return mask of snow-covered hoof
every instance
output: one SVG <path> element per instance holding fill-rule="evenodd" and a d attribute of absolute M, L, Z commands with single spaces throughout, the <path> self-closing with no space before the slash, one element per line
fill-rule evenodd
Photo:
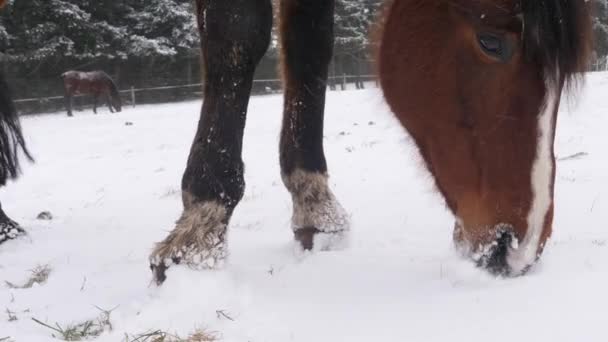
<path fill-rule="evenodd" d="M 25 235 L 25 231 L 17 222 L 13 221 L 7 217 L 0 222 L 0 244 L 8 240 L 15 239 L 21 235 Z"/>
<path fill-rule="evenodd" d="M 283 180 L 292 197 L 293 206 L 292 227 L 295 239 L 304 250 L 330 250 L 341 249 L 345 246 L 350 228 L 350 218 L 329 188 L 327 174 L 309 172 L 301 170 L 296 170 L 289 176 L 283 175 Z"/>
<path fill-rule="evenodd" d="M 149 259 L 154 279 L 160 286 L 166 279 L 166 271 L 171 265 L 180 264 L 196 270 L 214 269 L 222 266 L 228 254 L 226 242 L 227 212 L 225 208 L 219 204 L 214 202 L 191 203 L 177 222 L 175 229 L 168 235 L 166 239 L 156 245 Z"/>
<path fill-rule="evenodd" d="M 341 231 L 324 232 L 312 227 L 306 227 L 294 231 L 294 238 L 301 250 L 327 251 L 340 250 L 347 247 L 349 239 L 349 230 Z"/>

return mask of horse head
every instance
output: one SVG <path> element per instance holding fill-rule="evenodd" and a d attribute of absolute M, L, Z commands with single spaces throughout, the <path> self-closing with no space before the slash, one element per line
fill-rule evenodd
<path fill-rule="evenodd" d="M 456 219 L 454 238 L 457 245 L 480 264 L 496 274 L 521 275 L 536 261 L 552 231 L 555 161 L 553 149 L 556 121 L 562 88 L 574 79 L 584 69 L 589 51 L 590 17 L 584 0 L 559 1 L 553 0 L 487 0 L 477 1 L 451 0 L 397 0 L 390 5 L 380 43 L 379 54 L 379 73 L 385 96 L 392 110 L 414 140 L 439 190 Z"/>

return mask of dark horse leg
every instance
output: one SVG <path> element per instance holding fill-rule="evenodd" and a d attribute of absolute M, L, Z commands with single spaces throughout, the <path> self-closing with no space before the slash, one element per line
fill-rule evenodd
<path fill-rule="evenodd" d="M 72 94 L 66 88 L 66 93 L 64 98 L 67 111 L 67 115 L 71 117 L 72 115 L 73 117 L 72 109 L 72 105 L 73 103 L 72 98 Z"/>
<path fill-rule="evenodd" d="M 284 111 L 280 145 L 280 162 L 283 182 L 291 194 L 293 205 L 292 227 L 295 238 L 304 249 L 329 249 L 336 243 L 340 243 L 349 228 L 349 220 L 347 214 L 329 189 L 327 167 L 323 146 L 323 129 L 325 98 L 329 65 L 333 47 L 333 22 L 334 0 L 282 0 L 280 9 L 281 25 L 282 68 L 285 88 Z"/>
<path fill-rule="evenodd" d="M 227 255 L 226 242 L 226 229 L 234 209 L 244 194 L 244 167 L 241 157 L 243 135 L 249 98 L 255 69 L 268 47 L 272 22 L 271 0 L 197 0 L 196 5 L 203 56 L 204 76 L 204 100 L 197 132 L 192 145 L 186 169 L 182 181 L 182 197 L 184 210 L 174 229 L 165 240 L 157 244 L 150 257 L 151 267 L 157 283 L 164 281 L 166 268 L 173 263 L 181 263 L 197 269 L 213 268 L 221 264 Z"/>
<path fill-rule="evenodd" d="M 105 94 L 105 99 L 109 108 L 110 112 L 113 113 L 114 113 L 113 107 L 110 94 L 109 91 L 107 91 L 103 94 Z"/>
<path fill-rule="evenodd" d="M 17 178 L 19 174 L 19 166 L 18 153 L 20 147 L 28 159 L 32 159 L 25 145 L 16 111 L 11 99 L 8 86 L 5 81 L 3 74 L 0 73 L 0 186 L 4 186 L 7 180 Z M 25 232 L 20 226 L 6 215 L 0 205 L 0 243 L 14 238 Z"/>
<path fill-rule="evenodd" d="M 97 114 L 97 107 L 99 95 L 98 93 L 94 93 L 93 96 L 93 110 L 94 114 Z"/>
<path fill-rule="evenodd" d="M 68 116 L 73 116 L 72 111 L 72 93 L 73 89 L 72 88 L 68 83 L 67 74 L 65 73 L 61 75 L 64 85 L 64 100 Z"/>

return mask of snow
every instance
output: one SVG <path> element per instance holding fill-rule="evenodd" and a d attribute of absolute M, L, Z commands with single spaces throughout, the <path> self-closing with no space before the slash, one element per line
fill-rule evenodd
<path fill-rule="evenodd" d="M 279 95 L 254 97 L 251 101 L 244 150 L 247 190 L 231 222 L 229 241 L 230 258 L 224 269 L 216 271 L 195 271 L 173 266 L 163 287 L 153 286 L 147 258 L 155 243 L 165 237 L 181 213 L 180 180 L 198 119 L 200 101 L 129 108 L 118 114 L 80 112 L 72 119 L 59 114 L 23 118 L 24 131 L 38 163 L 25 167 L 24 177 L 0 190 L 3 209 L 29 231 L 28 237 L 0 245 L 0 281 L 20 282 L 38 265 L 49 264 L 52 269 L 48 281 L 28 289 L 12 289 L 0 284 L 0 310 L 9 309 L 19 317 L 10 323 L 7 316 L 0 315 L 0 337 L 10 336 L 17 341 L 55 341 L 50 330 L 31 321 L 31 316 L 50 324 L 78 323 L 99 316 L 95 306 L 106 309 L 117 307 L 111 314 L 114 330 L 99 337 L 98 341 L 121 341 L 125 333 L 134 334 L 157 328 L 185 335 L 198 327 L 220 332 L 224 341 L 495 341 L 605 341 L 608 335 L 605 325 L 608 305 L 608 162 L 606 145 L 608 74 L 592 74 L 579 102 L 561 105 L 555 152 L 561 158 L 586 152 L 557 162 L 555 231 L 539 264 L 523 277 L 505 279 L 493 277 L 458 255 L 451 242 L 454 221 L 439 197 L 412 144 L 389 113 L 377 89 L 328 93 L 325 142 L 333 191 L 353 219 L 349 248 L 332 252 L 296 253 L 290 228 L 291 200 L 281 181 L 278 163 L 278 143 L 282 100 Z M 54 215 L 51 221 L 35 220 L 38 213 L 47 210 Z M 228 314 L 234 322 L 216 313 L 218 309 Z"/>

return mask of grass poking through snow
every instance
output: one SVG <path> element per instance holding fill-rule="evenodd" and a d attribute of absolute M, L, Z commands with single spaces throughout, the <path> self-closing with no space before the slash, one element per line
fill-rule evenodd
<path fill-rule="evenodd" d="M 175 334 L 171 334 L 161 330 L 152 331 L 144 333 L 137 335 L 125 335 L 123 342 L 214 342 L 219 340 L 218 334 L 214 332 L 211 332 L 200 329 L 198 329 L 193 333 L 188 336 L 189 337 L 183 338 Z"/>
<path fill-rule="evenodd" d="M 31 275 L 26 282 L 21 285 L 16 284 L 5 280 L 6 285 L 10 288 L 17 289 L 26 289 L 30 288 L 35 284 L 42 284 L 46 282 L 51 272 L 51 269 L 49 265 L 39 265 L 31 271 Z"/>
<path fill-rule="evenodd" d="M 8 316 L 8 320 L 9 322 L 13 322 L 18 320 L 18 318 L 15 312 L 12 311 L 7 308 L 6 307 L 6 312 Z M 2 341 L 1 339 L 0 341 Z"/>
<path fill-rule="evenodd" d="M 111 310 L 105 310 L 98 308 L 101 312 L 99 316 L 92 320 L 88 320 L 80 323 L 68 325 L 63 328 L 57 321 L 54 326 L 43 322 L 35 318 L 32 318 L 33 321 L 53 331 L 52 336 L 66 341 L 81 341 L 100 336 L 104 331 L 112 331 L 113 327 L 110 318 L 111 313 L 115 308 Z"/>

